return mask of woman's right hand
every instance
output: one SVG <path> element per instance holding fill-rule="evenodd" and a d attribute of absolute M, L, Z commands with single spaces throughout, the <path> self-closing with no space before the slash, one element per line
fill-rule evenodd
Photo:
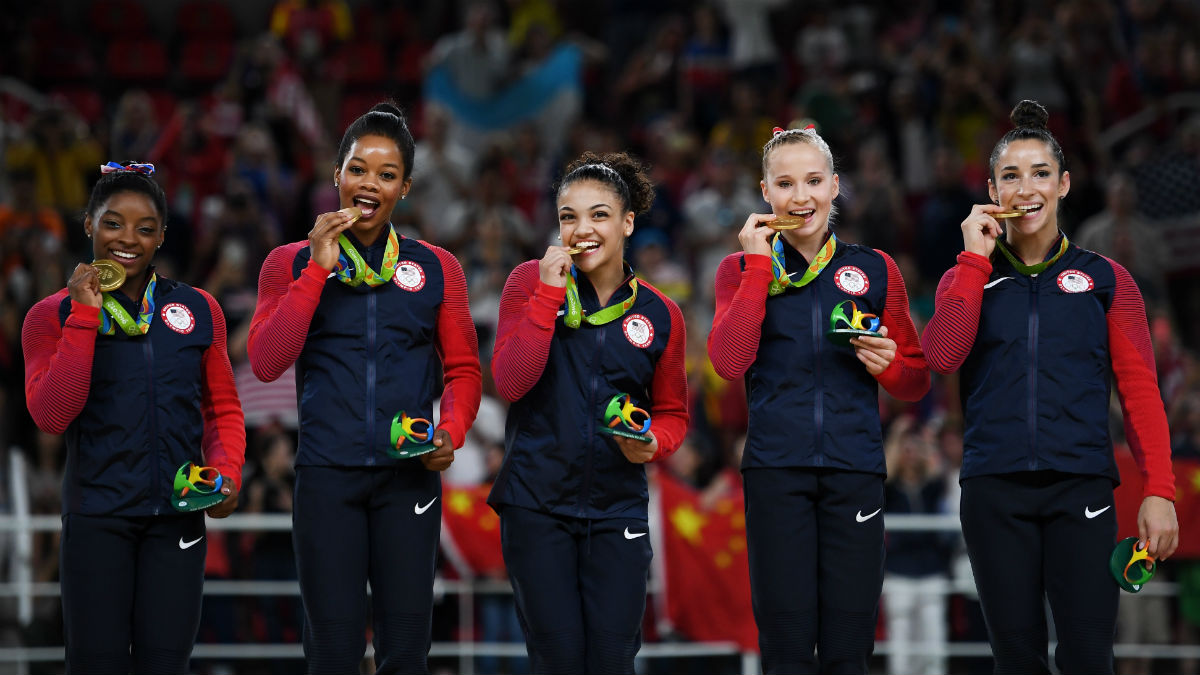
<path fill-rule="evenodd" d="M 348 213 L 349 209 L 343 209 L 338 211 L 330 212 L 319 215 L 308 235 L 310 252 L 312 260 L 326 270 L 331 272 L 337 264 L 340 252 L 338 239 L 339 235 L 350 227 L 357 218 Z"/>
<path fill-rule="evenodd" d="M 67 284 L 71 299 L 78 303 L 98 308 L 102 306 L 102 298 L 100 294 L 99 277 L 96 268 L 89 264 L 79 263 L 74 270 Z"/>
<path fill-rule="evenodd" d="M 569 248 L 562 246 L 550 246 L 539 263 L 540 280 L 547 285 L 558 287 L 566 287 L 572 261 L 568 252 Z"/>
<path fill-rule="evenodd" d="M 965 251 L 975 253 L 984 257 L 990 257 L 994 250 L 996 239 L 1003 235 L 1003 230 L 998 220 L 990 214 L 1006 211 L 997 204 L 976 204 L 969 215 L 961 224 Z"/>
<path fill-rule="evenodd" d="M 751 213 L 747 219 L 738 236 L 743 249 L 746 254 L 756 254 L 768 256 L 772 254 L 770 238 L 776 232 L 765 225 L 778 217 L 772 213 L 765 214 Z"/>

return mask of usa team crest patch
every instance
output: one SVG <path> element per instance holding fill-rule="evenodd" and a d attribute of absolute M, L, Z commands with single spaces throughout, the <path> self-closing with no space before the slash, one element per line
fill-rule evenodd
<path fill-rule="evenodd" d="M 164 323 L 170 328 L 176 332 L 185 335 L 191 333 L 194 329 L 196 324 L 193 313 L 185 305 L 178 303 L 168 303 L 161 311 L 160 315 Z"/>
<path fill-rule="evenodd" d="M 1057 283 L 1060 289 L 1067 293 L 1079 293 L 1091 291 L 1094 287 L 1094 281 L 1089 275 L 1079 270 L 1073 269 L 1069 269 L 1060 273 L 1057 278 Z"/>
<path fill-rule="evenodd" d="M 861 269 L 855 266 L 848 265 L 842 267 L 837 270 L 834 278 L 835 284 L 839 290 L 851 295 L 858 296 L 864 295 L 868 291 L 870 286 L 868 277 Z"/>
<path fill-rule="evenodd" d="M 654 328 L 651 322 L 645 316 L 638 314 L 634 314 L 625 318 L 622 325 L 624 334 L 629 342 L 635 346 L 643 349 L 649 346 L 653 342 L 654 336 Z"/>
<path fill-rule="evenodd" d="M 407 291 L 416 292 L 421 290 L 425 286 L 426 278 L 423 269 L 419 264 L 409 260 L 403 260 L 397 264 L 393 278 L 395 285 Z"/>

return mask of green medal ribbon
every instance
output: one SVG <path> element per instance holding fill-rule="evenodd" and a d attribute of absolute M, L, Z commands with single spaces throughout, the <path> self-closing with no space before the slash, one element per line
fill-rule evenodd
<path fill-rule="evenodd" d="M 772 240 L 772 251 L 771 258 L 774 277 L 770 283 L 768 293 L 772 296 L 780 294 L 790 287 L 802 287 L 814 280 L 831 260 L 836 248 L 836 236 L 831 234 L 799 281 L 793 281 L 787 272 L 784 263 L 783 243 L 781 239 L 781 233 L 776 233 Z"/>
<path fill-rule="evenodd" d="M 373 287 L 386 283 L 393 278 L 399 255 L 399 237 L 390 223 L 388 237 L 380 272 L 376 272 L 369 267 L 361 255 L 343 232 L 338 239 L 340 247 L 339 259 L 334 269 L 338 279 L 348 286 L 355 287 L 364 282 Z M 348 268 L 352 268 L 352 275 Z"/>
<path fill-rule="evenodd" d="M 141 302 L 136 323 L 130 315 L 110 293 L 103 291 L 102 296 L 101 326 L 97 330 L 103 335 L 115 335 L 114 321 L 126 334 L 134 337 L 145 335 L 148 331 L 155 312 L 154 293 L 156 286 L 156 275 L 152 272 Z"/>
<path fill-rule="evenodd" d="M 1068 239 L 1064 233 L 1061 237 L 1061 242 L 1058 251 L 1049 259 L 1039 263 L 1031 265 L 1026 265 L 1015 256 L 1007 247 L 999 237 L 996 241 L 996 246 L 1017 271 L 1025 275 L 1030 275 L 1039 274 L 1059 259 L 1065 253 L 1069 246 Z"/>
<path fill-rule="evenodd" d="M 590 315 L 582 310 L 577 284 L 575 280 L 575 269 L 573 265 L 567 281 L 566 292 L 567 309 L 564 316 L 564 321 L 567 326 L 573 328 L 579 328 L 583 320 L 594 326 L 606 324 L 624 315 L 634 304 L 637 296 L 638 286 L 637 279 L 631 275 L 629 283 L 632 292 L 631 296 L 620 304 L 606 307 Z"/>

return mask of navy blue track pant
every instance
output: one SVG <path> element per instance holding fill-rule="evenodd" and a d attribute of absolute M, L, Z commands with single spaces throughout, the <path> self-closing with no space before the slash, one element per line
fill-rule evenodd
<path fill-rule="evenodd" d="M 503 555 L 513 585 L 517 609 L 534 673 L 609 675 L 634 673 L 634 659 L 641 645 L 641 630 L 652 549 L 646 520 L 628 518 L 589 520 L 558 516 L 507 505 L 500 513 Z"/>
<path fill-rule="evenodd" d="M 64 514 L 60 550 L 60 572 L 68 673 L 136 673 L 159 674 L 185 673 L 199 625 L 206 547 L 204 515 L 200 512 L 157 517 L 122 517 Z"/>
<path fill-rule="evenodd" d="M 365 651 L 368 580 L 371 588 L 374 644 L 377 673 L 428 673 L 427 656 L 431 641 L 433 586 L 440 532 L 441 486 L 439 473 L 388 468 L 357 468 L 297 466 L 293 519 L 293 538 L 305 615 L 304 648 L 309 672 L 315 675 L 357 673 Z"/>
<path fill-rule="evenodd" d="M 878 603 L 882 587 L 884 554 L 883 504 L 884 500 L 883 475 L 820 469 L 781 468 L 743 470 L 751 591 L 764 673 L 809 673 L 866 674 L 873 647 Z"/>
<path fill-rule="evenodd" d="M 1107 568 L 1117 531 L 1112 482 L 1107 477 L 1074 475 L 1051 472 L 1033 472 L 973 477 L 962 481 L 961 512 L 962 527 L 987 626 L 997 674 L 1049 674 L 1047 659 L 1048 642 L 1044 598 L 1048 598 L 1058 639 L 1055 661 L 1062 675 L 1103 675 L 1113 673 L 1113 647 L 1119 591 Z"/>

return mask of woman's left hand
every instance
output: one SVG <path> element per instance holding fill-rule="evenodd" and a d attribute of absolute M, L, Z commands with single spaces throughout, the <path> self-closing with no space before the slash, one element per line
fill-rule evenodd
<path fill-rule="evenodd" d="M 452 439 L 447 430 L 439 428 L 434 435 L 433 444 L 439 449 L 419 456 L 420 460 L 426 469 L 432 471 L 444 471 L 450 466 L 454 459 L 454 447 Z"/>
<path fill-rule="evenodd" d="M 1138 513 L 1138 527 L 1139 541 L 1148 545 L 1147 552 L 1159 561 L 1168 559 L 1175 551 L 1178 545 L 1179 529 L 1174 503 L 1162 497 L 1152 495 L 1144 498 Z"/>
<path fill-rule="evenodd" d="M 643 441 L 614 435 L 613 438 L 628 461 L 637 464 L 643 464 L 653 459 L 658 450 L 658 443 L 652 432 L 647 431 L 645 435 L 649 440 Z"/>
<path fill-rule="evenodd" d="M 222 482 L 221 492 L 226 496 L 224 500 L 206 509 L 206 513 L 213 518 L 223 518 L 233 513 L 236 509 L 238 505 L 238 498 L 239 492 L 236 484 L 231 480 L 226 477 Z"/>
<path fill-rule="evenodd" d="M 878 331 L 883 337 L 860 336 L 850 339 L 850 345 L 854 347 L 856 356 L 866 367 L 871 376 L 877 376 L 887 369 L 896 356 L 897 345 L 895 341 L 887 338 L 888 330 L 886 326 L 881 326 Z"/>

